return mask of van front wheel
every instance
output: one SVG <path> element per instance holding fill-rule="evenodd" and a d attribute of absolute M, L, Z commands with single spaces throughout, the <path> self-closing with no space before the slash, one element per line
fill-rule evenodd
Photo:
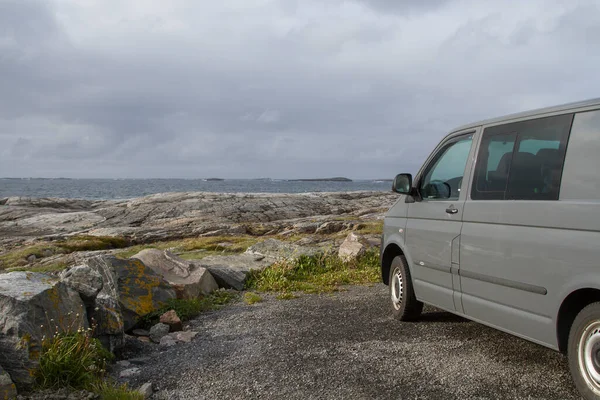
<path fill-rule="evenodd" d="M 389 284 L 389 290 L 392 312 L 394 318 L 403 321 L 409 321 L 417 319 L 421 313 L 423 308 L 423 303 L 416 299 L 408 265 L 404 256 L 396 256 L 392 261 L 390 269 Z"/>
<path fill-rule="evenodd" d="M 568 348 L 568 358 L 570 371 L 575 384 L 583 398 L 587 400 L 600 400 L 600 302 L 596 302 L 585 307 L 576 317 L 570 330 Z"/>

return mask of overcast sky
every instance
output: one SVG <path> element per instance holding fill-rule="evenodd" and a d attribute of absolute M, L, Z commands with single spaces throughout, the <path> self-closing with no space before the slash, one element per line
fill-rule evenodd
<path fill-rule="evenodd" d="M 393 177 L 394 173 L 415 170 L 443 136 L 454 127 L 477 119 L 600 96 L 600 1 L 500 0 L 401 0 L 0 0 L 0 176 L 25 177 L 156 177 L 291 178 L 345 176 L 355 179 Z"/>

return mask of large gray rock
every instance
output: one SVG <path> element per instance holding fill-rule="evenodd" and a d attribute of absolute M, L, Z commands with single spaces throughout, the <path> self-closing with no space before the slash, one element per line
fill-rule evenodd
<path fill-rule="evenodd" d="M 209 256 L 197 261 L 200 265 L 208 270 L 213 276 L 221 288 L 232 288 L 238 290 L 244 290 L 246 278 L 250 271 L 255 270 L 263 270 L 274 262 L 262 255 L 248 254 L 238 254 L 240 255 L 216 256 Z"/>
<path fill-rule="evenodd" d="M 144 249 L 132 257 L 132 258 L 141 260 L 146 266 L 161 276 L 176 290 L 178 298 L 193 299 L 202 295 L 206 295 L 219 288 L 218 284 L 208 270 L 194 263 L 185 260 L 166 250 L 152 249 Z"/>
<path fill-rule="evenodd" d="M 17 397 L 17 392 L 16 387 L 13 382 L 11 378 L 6 371 L 5 372 L 0 365 L 0 399 L 4 400 L 8 400 L 13 399 Z"/>
<path fill-rule="evenodd" d="M 34 381 L 30 371 L 37 368 L 43 337 L 52 338 L 55 332 L 75 331 L 79 328 L 87 329 L 88 325 L 85 307 L 78 293 L 70 288 L 64 283 L 45 274 L 25 272 L 13 272 L 5 274 L 0 274 L 0 365 L 8 372 L 19 389 L 30 389 Z"/>
<path fill-rule="evenodd" d="M 103 280 L 101 275 L 96 271 L 86 265 L 80 265 L 64 270 L 60 275 L 60 279 L 73 289 L 79 293 L 86 305 L 91 305 L 102 289 L 103 285 Z"/>
<path fill-rule="evenodd" d="M 338 255 L 342 260 L 347 262 L 355 259 L 364 254 L 367 248 L 367 244 L 365 243 L 365 239 L 358 235 L 353 232 L 351 232 L 346 238 L 339 248 Z"/>
<path fill-rule="evenodd" d="M 106 297 L 114 299 L 119 306 L 125 331 L 132 329 L 137 323 L 139 318 L 162 307 L 170 299 L 176 298 L 176 292 L 162 277 L 149 268 L 145 266 L 143 262 L 137 259 L 122 260 L 112 256 L 101 256 L 89 260 L 88 265 L 99 273 L 103 278 L 103 287 L 101 294 Z M 100 303 L 97 307 L 103 307 Z M 112 310 L 106 310 L 108 314 Z"/>
<path fill-rule="evenodd" d="M 287 243 L 276 239 L 271 238 L 253 245 L 248 248 L 245 253 L 252 255 L 261 255 L 274 261 L 285 260 L 292 260 L 304 255 L 315 255 L 322 252 L 320 248 L 300 246 L 291 243 Z"/>

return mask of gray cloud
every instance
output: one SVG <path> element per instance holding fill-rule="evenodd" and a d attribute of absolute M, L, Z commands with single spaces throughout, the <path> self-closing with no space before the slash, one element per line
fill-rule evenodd
<path fill-rule="evenodd" d="M 338 175 L 360 178 L 392 176 L 399 171 L 416 169 L 442 136 L 455 126 L 481 118 L 597 96 L 600 85 L 596 77 L 600 61 L 600 10 L 596 1 L 554 1 L 551 8 L 546 1 L 493 3 L 473 1 L 396 2 L 380 0 L 330 1 L 304 0 L 229 0 L 211 3 L 180 0 L 170 2 L 138 0 L 102 2 L 5 0 L 0 1 L 0 129 L 0 176 L 137 177 L 262 177 L 285 178 Z"/>

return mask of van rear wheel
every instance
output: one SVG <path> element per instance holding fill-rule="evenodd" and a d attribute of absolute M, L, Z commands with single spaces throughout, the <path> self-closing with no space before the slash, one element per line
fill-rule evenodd
<path fill-rule="evenodd" d="M 394 318 L 403 321 L 411 321 L 417 319 L 421 314 L 424 304 L 416 299 L 409 269 L 405 257 L 400 255 L 395 257 L 392 261 L 390 269 L 389 284 L 389 290 L 392 312 Z"/>
<path fill-rule="evenodd" d="M 585 307 L 577 316 L 572 324 L 569 336 L 568 349 L 568 358 L 570 371 L 574 382 L 582 397 L 587 400 L 600 400 L 600 302 L 596 302 Z"/>

